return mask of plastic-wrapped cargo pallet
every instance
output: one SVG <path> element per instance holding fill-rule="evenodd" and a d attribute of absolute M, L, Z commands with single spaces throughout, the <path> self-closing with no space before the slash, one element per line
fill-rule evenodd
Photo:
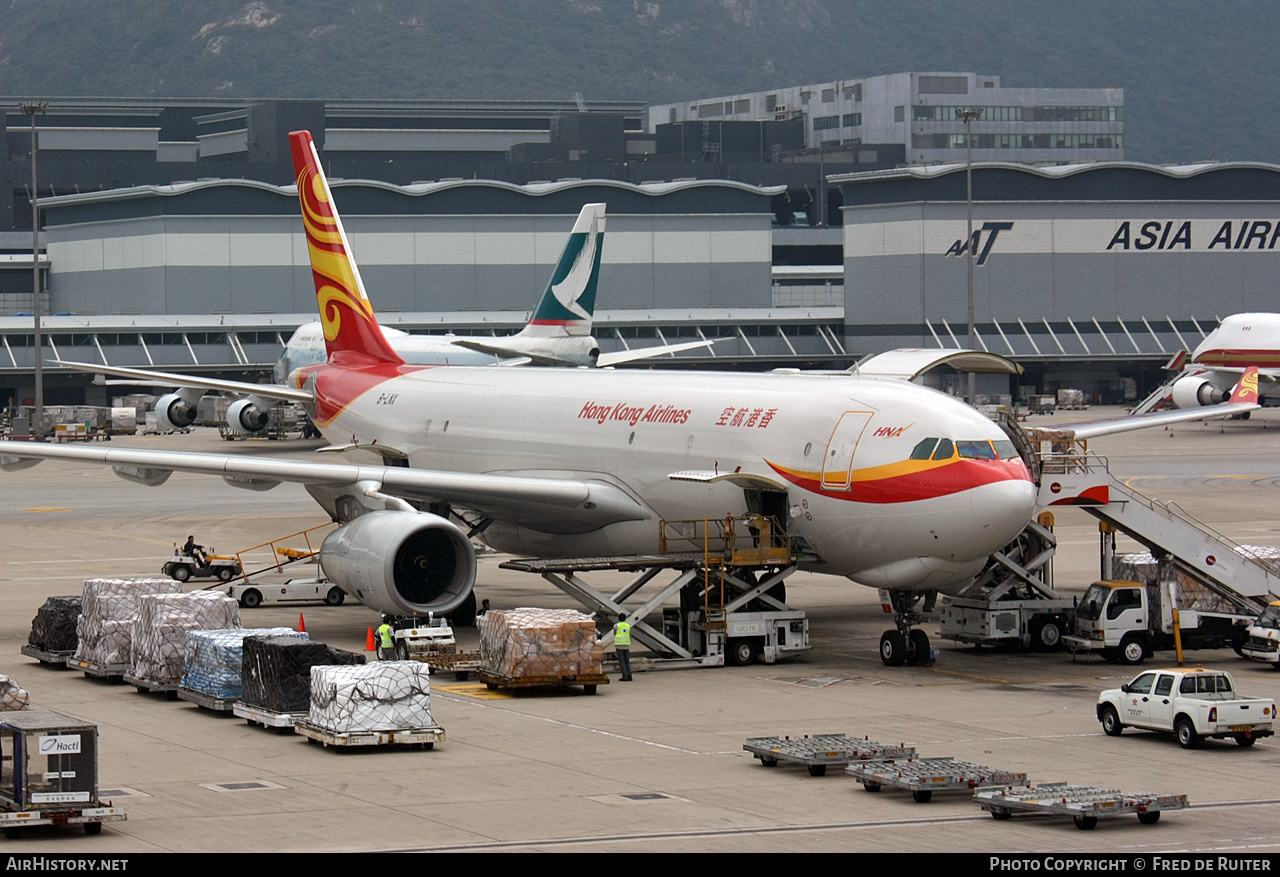
<path fill-rule="evenodd" d="M 508 678 L 593 675 L 602 673 L 603 647 L 597 639 L 594 618 L 578 611 L 529 608 L 518 608 L 513 610 L 492 610 L 479 618 L 476 623 L 480 634 L 482 670 Z"/>
<path fill-rule="evenodd" d="M 10 678 L 6 675 L 0 674 L 0 711 L 19 711 L 29 709 L 30 704 L 29 694 Z"/>
<path fill-rule="evenodd" d="M 318 666 L 364 665 L 366 658 L 362 655 L 333 648 L 321 642 L 311 642 L 285 636 L 253 636 L 244 638 L 242 666 L 243 689 L 240 699 L 242 703 L 274 712 L 287 713 L 307 713 L 310 709 L 312 668 Z"/>
<path fill-rule="evenodd" d="M 1174 572 L 1177 584 L 1177 608 L 1184 610 L 1192 609 L 1207 612 L 1232 612 L 1237 611 L 1228 600 L 1214 593 L 1180 570 Z M 1115 554 L 1113 569 L 1113 577 L 1118 580 L 1134 581 L 1149 585 L 1154 584 L 1160 580 L 1159 562 L 1152 554 L 1145 552 Z M 1275 549 L 1248 547 L 1247 552 L 1257 552 L 1265 564 L 1267 552 L 1275 552 Z"/>
<path fill-rule="evenodd" d="M 78 644 L 75 659 L 101 665 L 128 664 L 130 660 L 130 643 L 133 622 L 137 616 L 142 595 L 162 593 L 181 593 L 181 584 L 167 578 L 146 578 L 142 579 L 92 579 L 83 581 L 82 612 L 77 625 Z"/>
<path fill-rule="evenodd" d="M 251 636 L 287 636 L 301 640 L 308 640 L 308 634 L 287 628 L 242 629 L 186 631 L 186 668 L 180 686 L 219 699 L 238 700 L 242 693 L 243 640 Z"/>
<path fill-rule="evenodd" d="M 236 600 L 223 594 L 209 591 L 196 591 L 189 593 L 144 595 L 140 600 L 139 613 L 133 625 L 130 674 L 135 677 L 170 684 L 178 683 L 185 674 L 186 632 L 193 630 L 221 630 L 240 627 L 241 622 L 239 606 Z"/>
<path fill-rule="evenodd" d="M 436 727 L 430 712 L 429 668 L 418 661 L 380 661 L 360 666 L 315 666 L 311 668 L 310 708 L 308 718 L 310 724 L 334 733 L 403 731 Z"/>
<path fill-rule="evenodd" d="M 49 598 L 37 611 L 28 640 L 28 644 L 42 650 L 52 652 L 75 651 L 78 641 L 76 630 L 82 607 L 82 596 L 60 596 Z"/>

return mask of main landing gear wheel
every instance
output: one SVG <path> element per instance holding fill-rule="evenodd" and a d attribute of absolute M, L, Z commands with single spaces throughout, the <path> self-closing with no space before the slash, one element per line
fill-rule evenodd
<path fill-rule="evenodd" d="M 907 643 L 905 638 L 898 630 L 890 630 L 883 634 L 880 641 L 880 654 L 882 662 L 887 666 L 900 666 L 905 663 L 907 655 Z"/>
<path fill-rule="evenodd" d="M 924 631 L 917 629 L 912 629 L 909 633 L 907 644 L 908 648 L 908 655 L 907 660 L 909 664 L 916 665 L 923 664 L 929 661 L 931 652 L 929 638 Z"/>

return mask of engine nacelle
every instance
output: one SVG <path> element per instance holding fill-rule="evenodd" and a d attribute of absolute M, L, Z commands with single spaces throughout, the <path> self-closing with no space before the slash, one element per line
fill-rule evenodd
<path fill-rule="evenodd" d="M 1177 408 L 1186 409 L 1219 404 L 1228 400 L 1230 396 L 1230 391 L 1218 389 L 1207 379 L 1197 376 L 1188 376 L 1178 379 L 1172 386 L 1172 399 Z"/>
<path fill-rule="evenodd" d="M 196 419 L 198 412 L 196 403 L 185 398 L 182 394 L 172 393 L 161 396 L 155 403 L 155 411 L 157 419 L 161 424 L 171 429 L 181 429 L 191 426 Z"/>
<path fill-rule="evenodd" d="M 386 615 L 445 614 L 462 605 L 472 590 L 478 569 L 474 549 L 466 533 L 445 518 L 432 514 L 401 511 L 373 511 L 360 516 L 331 533 L 322 544 L 319 560 L 326 576 L 349 594 L 353 594 L 364 604 Z"/>
<path fill-rule="evenodd" d="M 228 407 L 226 415 L 226 424 L 231 430 L 243 434 L 254 434 L 265 430 L 270 420 L 270 412 L 254 404 L 252 399 L 241 399 L 234 402 Z"/>

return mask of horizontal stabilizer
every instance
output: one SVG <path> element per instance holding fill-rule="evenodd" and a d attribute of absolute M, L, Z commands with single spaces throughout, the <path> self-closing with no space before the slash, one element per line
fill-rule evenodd
<path fill-rule="evenodd" d="M 609 367 L 631 362 L 654 358 L 686 350 L 708 347 L 722 339 L 711 339 L 701 341 L 680 343 L 642 348 L 631 350 L 600 354 L 597 361 L 598 367 Z"/>

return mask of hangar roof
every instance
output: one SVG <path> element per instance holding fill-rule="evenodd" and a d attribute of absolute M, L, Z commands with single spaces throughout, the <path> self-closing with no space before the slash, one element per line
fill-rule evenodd
<path fill-rule="evenodd" d="M 1255 162 L 1208 162 L 1179 165 L 1158 165 L 1136 162 L 1114 161 L 1045 166 L 996 161 L 973 162 L 973 197 L 975 201 L 1280 201 L 1280 165 Z M 840 185 L 846 206 L 965 200 L 965 163 L 945 163 L 828 176 L 828 181 Z"/>
<path fill-rule="evenodd" d="M 346 189 L 341 197 L 343 214 L 404 215 L 465 215 L 574 213 L 587 201 L 607 201 L 613 214 L 690 213 L 770 213 L 770 198 L 786 191 L 784 186 L 761 187 L 729 180 L 688 180 L 636 183 L 604 179 L 566 180 L 519 185 L 495 180 L 442 180 L 401 185 L 365 179 L 329 179 L 332 189 Z M 50 225 L 162 215 L 277 215 L 297 213 L 297 185 L 280 186 L 248 179 L 211 179 L 160 185 L 147 185 L 42 198 L 41 207 L 49 211 Z"/>

